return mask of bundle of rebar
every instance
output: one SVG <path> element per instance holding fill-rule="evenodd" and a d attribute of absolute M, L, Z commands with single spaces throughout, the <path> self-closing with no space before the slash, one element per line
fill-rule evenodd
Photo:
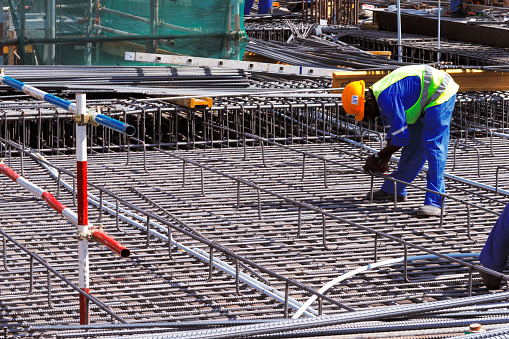
<path fill-rule="evenodd" d="M 250 86 L 246 75 L 243 70 L 219 68 L 147 66 L 132 67 L 126 66 L 119 67 L 101 66 L 88 67 L 84 66 L 6 66 L 4 73 L 9 76 L 36 87 L 58 91 L 70 91 L 74 92 L 80 90 L 90 92 L 95 90 L 105 92 L 127 92 L 130 88 L 134 92 L 150 92 L 155 93 L 160 88 L 200 88 L 245 88 Z M 0 86 L 0 90 L 6 91 L 10 89 L 6 86 Z"/>
<path fill-rule="evenodd" d="M 440 49 L 438 49 L 437 37 L 433 37 L 411 34 L 404 34 L 401 41 L 402 45 L 402 61 L 410 63 L 432 63 L 438 60 L 438 52 L 440 52 L 440 60 L 454 65 L 477 66 L 504 65 L 509 63 L 509 54 L 506 49 L 484 45 L 440 39 Z M 398 60 L 398 41 L 396 32 L 380 31 L 345 25 L 334 25 L 321 27 L 323 41 L 333 41 L 348 44 L 339 47 L 338 53 L 350 53 L 357 49 L 361 51 L 391 51 L 391 59 Z M 287 42 L 292 40 L 295 29 L 291 26 L 301 27 L 302 23 L 289 23 L 289 20 L 277 20 L 271 25 L 260 23 L 252 23 L 246 24 L 246 34 L 255 41 L 262 40 L 274 42 Z M 358 69 L 358 64 L 353 67 Z"/>
<path fill-rule="evenodd" d="M 247 46 L 246 50 L 253 53 L 278 61 L 294 65 L 327 68 L 338 68 L 338 70 L 363 69 L 393 69 L 402 66 L 406 64 L 380 56 L 374 55 L 351 46 L 337 42 L 318 39 L 305 39 L 297 38 L 291 43 L 285 43 L 274 41 L 264 41 L 251 38 Z"/>
<path fill-rule="evenodd" d="M 496 65 L 509 63 L 509 53 L 506 49 L 471 43 L 454 41 L 441 39 L 439 49 L 436 37 L 432 37 L 409 34 L 405 34 L 402 38 L 402 53 L 401 57 L 403 61 L 414 63 L 427 63 L 438 62 L 437 53 L 440 52 L 440 61 L 451 63 L 455 65 L 478 66 Z M 331 34 L 341 41 L 351 45 L 357 46 L 365 50 L 390 51 L 394 59 L 398 59 L 398 45 L 397 32 L 379 31 L 364 29 L 352 29 L 341 27 L 329 27 L 323 29 L 324 33 Z"/>

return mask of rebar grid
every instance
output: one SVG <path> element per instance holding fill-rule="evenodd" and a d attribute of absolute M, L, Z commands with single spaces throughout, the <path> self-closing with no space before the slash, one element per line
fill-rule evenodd
<path fill-rule="evenodd" d="M 458 42 L 440 39 L 440 61 L 451 63 L 455 65 L 478 66 L 486 66 L 504 64 L 509 63 L 509 54 L 506 49 L 465 42 Z M 396 32 L 389 32 L 359 29 L 353 30 L 339 27 L 338 29 L 332 28 L 325 29 L 324 32 L 337 36 L 339 40 L 359 47 L 366 50 L 374 50 L 391 51 L 391 57 L 398 60 L 398 41 Z M 402 39 L 402 51 L 401 60 L 405 62 L 420 63 L 438 62 L 437 38 L 408 34 L 405 35 Z"/>
<path fill-rule="evenodd" d="M 316 142 L 327 140 L 335 140 L 347 131 L 355 134 L 359 127 L 355 120 L 346 117 L 339 102 L 331 98 L 317 96 L 314 100 L 293 95 L 288 97 L 281 95 L 270 100 L 253 97 L 245 97 L 236 99 L 218 98 L 213 108 L 187 109 L 163 101 L 147 102 L 134 100 L 108 101 L 97 101 L 93 103 L 103 107 L 104 113 L 133 125 L 137 131 L 135 137 L 145 143 L 146 147 L 154 146 L 176 148 L 204 148 L 242 145 L 246 142 L 250 145 L 256 144 L 255 140 L 245 138 L 241 133 L 248 133 L 286 144 Z M 74 124 L 71 119 L 72 115 L 36 102 L 28 100 L 19 102 L 5 102 L 0 113 L 0 131 L 8 139 L 17 141 L 21 144 L 32 147 L 45 154 L 71 153 L 74 149 Z M 503 137 L 508 127 L 509 96 L 507 92 L 497 93 L 471 93 L 459 94 L 453 119 L 452 132 L 460 138 L 469 136 L 482 135 Z M 130 141 L 118 133 L 109 131 L 101 127 L 90 127 L 89 132 L 90 152 L 100 152 L 142 150 L 141 143 L 134 141 Z M 9 155 L 0 146 L 0 156 L 8 159 Z M 270 77 L 260 77 L 259 80 L 266 83 Z M 296 82 L 287 86 L 298 86 L 300 82 Z M 281 82 L 276 82 L 275 86 L 280 86 Z M 383 132 L 378 125 L 379 134 Z M 231 130 L 242 132 L 237 134 Z"/>
<path fill-rule="evenodd" d="M 328 24 L 334 25 L 339 24 L 346 24 L 357 25 L 359 18 L 359 1 L 355 0 L 317 0 L 309 1 L 303 0 L 301 6 L 302 20 L 305 22 L 320 23 L 320 20 L 326 20 Z"/>
<path fill-rule="evenodd" d="M 325 251 L 321 245 L 321 219 L 311 214 L 303 212 L 301 236 L 296 238 L 296 209 L 262 195 L 262 219 L 258 219 L 257 196 L 254 192 L 243 192 L 241 198 L 242 204 L 237 213 L 235 187 L 207 175 L 204 198 L 200 193 L 200 172 L 190 166 L 186 168 L 185 177 L 176 178 L 175 173 L 182 173 L 182 163 L 154 153 L 147 157 L 149 174 L 137 174 L 141 155 L 135 155 L 131 165 L 125 166 L 126 154 L 95 155 L 89 162 L 90 177 L 99 178 L 105 171 L 116 174 L 106 181 L 124 199 L 135 199 L 137 205 L 150 210 L 155 207 L 121 186 L 126 181 L 152 199 L 211 239 L 216 239 L 231 248 L 238 248 L 235 252 L 278 272 L 292 275 L 311 286 L 318 286 L 347 270 L 374 261 L 372 238 L 366 246 L 366 234 L 328 221 L 328 244 L 336 247 Z M 464 224 L 465 216 L 463 208 L 448 205 L 448 214 L 444 228 L 437 231 L 437 224 L 421 225 L 418 218 L 408 217 L 409 207 L 419 202 L 412 198 L 397 209 L 387 208 L 389 204 L 373 206 L 358 200 L 361 190 L 357 186 L 355 194 L 349 191 L 352 181 L 362 181 L 346 171 L 330 171 L 329 188 L 323 189 L 322 164 L 307 160 L 308 172 L 316 175 L 306 176 L 304 182 L 300 180 L 301 168 L 297 165 L 300 161 L 287 154 L 289 161 L 281 161 L 284 151 L 265 146 L 266 167 L 262 167 L 261 148 L 250 148 L 246 161 L 242 149 L 231 148 L 222 150 L 184 151 L 183 155 L 211 165 L 219 165 L 221 169 L 233 172 L 276 190 L 289 191 L 307 201 L 355 220 L 366 220 L 366 224 L 382 224 L 376 228 L 385 231 L 390 229 L 401 237 L 411 237 L 428 248 L 443 251 L 445 246 L 457 253 L 457 245 L 461 244 L 461 251 L 477 252 L 482 244 L 482 239 L 493 222 L 484 212 L 472 217 L 471 240 L 466 235 Z M 402 268 L 390 267 L 381 275 L 373 273 L 361 275 L 337 290 L 328 291 L 335 297 L 359 307 L 387 305 L 413 299 L 437 300 L 465 295 L 468 289 L 464 283 L 469 271 L 438 261 L 424 264 L 412 263 L 409 276 L 420 279 L 413 288 L 403 281 Z M 158 258 L 157 252 L 131 259 L 148 270 L 127 272 L 128 266 L 102 260 L 92 265 L 109 275 L 107 279 L 96 277 L 97 283 L 110 283 L 101 287 L 101 292 L 107 290 L 108 300 L 116 298 L 135 307 L 148 306 L 129 294 L 139 295 L 146 288 L 153 296 L 153 285 L 167 287 L 168 282 L 138 277 L 149 274 L 164 275 L 167 268 L 176 271 L 174 265 L 168 263 L 166 246 L 162 243 L 159 250 L 166 259 Z M 186 263 L 180 275 L 189 287 L 193 276 L 199 277 L 192 293 L 210 293 L 203 285 L 206 280 L 206 266 L 198 263 L 194 275 L 189 268 L 189 259 Z M 144 248 L 146 236 L 138 235 L 137 241 L 132 235 L 113 232 L 113 236 L 128 244 L 136 253 Z M 401 255 L 403 249 L 386 242 L 380 242 L 378 249 L 378 257 Z M 331 144 L 304 146 L 333 158 L 340 156 Z M 28 178 L 40 177 L 40 168 L 27 161 L 25 171 Z M 111 280 L 121 281 L 123 288 L 132 285 L 133 293 L 115 292 L 118 287 Z M 224 289 L 228 289 L 228 278 L 215 272 L 212 286 L 218 287 L 218 280 L 225 279 Z M 55 155 L 51 162 L 69 165 L 69 158 Z M 158 311 L 159 316 L 176 315 L 168 310 L 175 306 L 167 306 L 168 312 Z M 238 314 L 253 316 L 258 313 L 249 309 Z M 72 236 L 66 245 L 64 253 L 72 250 Z M 295 193 L 294 188 L 304 186 L 308 192 Z M 133 312 L 119 312 L 125 319 L 130 319 Z M 14 168 L 21 165 L 18 157 L 12 160 Z M 394 288 L 404 290 L 403 295 L 394 295 Z M 52 297 L 65 298 L 65 294 L 53 292 Z M 126 275 L 131 277 L 132 284 L 125 284 Z M 121 230 L 135 232 L 122 224 Z M 91 209 L 95 215 L 91 215 L 91 221 L 99 212 Z M 182 312 L 177 312 L 184 319 L 189 319 Z M 437 288 L 436 284 L 449 284 L 445 288 L 441 286 Z M 324 312 L 331 311 L 324 303 Z M 365 191 L 370 190 L 365 179 Z M 475 283 L 474 293 L 480 292 Z M 22 196 L 23 192 L 16 192 L 15 196 Z M 165 309 L 165 302 L 157 307 Z M 237 310 L 229 308 L 229 315 Z M 150 241 L 152 248 L 157 242 Z M 19 219 L 12 216 L 6 220 Z M 53 249 L 54 257 L 59 252 Z M 345 240 L 351 245 L 344 246 Z M 24 226 L 23 234 L 28 233 Z M 345 174 L 351 178 L 345 180 Z"/>
<path fill-rule="evenodd" d="M 90 220 L 105 224 L 108 233 L 133 250 L 132 258 L 122 261 L 97 245 L 92 245 L 91 293 L 127 322 L 197 321 L 188 328 L 202 328 L 206 319 L 276 319 L 294 315 L 287 302 L 278 301 L 172 245 L 170 249 L 165 235 L 203 254 L 228 263 L 234 271 L 258 280 L 303 304 L 312 294 L 276 278 L 272 273 L 291 279 L 314 290 L 348 271 L 381 260 L 427 253 L 382 237 L 382 233 L 439 253 L 463 253 L 465 265 L 437 258 L 403 262 L 350 277 L 326 292 L 327 296 L 356 310 L 457 298 L 485 293 L 477 273 L 469 270 L 482 246 L 504 203 L 509 177 L 505 160 L 505 93 L 459 95 L 453 123 L 454 135 L 446 172 L 491 187 L 495 176 L 500 194 L 465 181 L 447 180 L 448 194 L 458 200 L 446 199 L 446 215 L 441 219 L 422 220 L 413 213 L 424 197 L 425 174 L 414 182 L 408 202 L 372 204 L 363 199 L 372 189 L 369 176 L 359 171 L 368 152 L 360 150 L 353 140 L 365 147 L 383 147 L 383 130 L 375 125 L 367 126 L 376 132 L 364 130 L 351 119 L 347 119 L 337 101 L 289 97 L 218 99 L 211 109 L 184 109 L 163 101 L 149 103 L 132 99 L 95 101 L 106 113 L 134 124 L 139 133 L 130 140 L 97 128 L 90 128 L 89 180 L 110 191 L 122 201 L 118 214 L 143 212 L 139 226 L 115 216 L 115 199 L 93 187 L 89 192 L 114 206 L 109 211 L 97 209 L 97 204 L 89 205 Z M 54 326 L 43 336 L 78 337 L 86 331 L 85 327 L 73 333 L 55 326 L 74 324 L 78 316 L 77 293 L 25 256 L 11 243 L 6 240 L 0 268 L 0 319 L 11 335 L 30 337 L 43 331 L 27 328 L 35 324 Z M 74 209 L 74 197 L 66 187 L 56 184 L 57 176 L 73 186 L 73 180 L 67 171 L 74 172 L 72 116 L 18 96 L 16 102 L 2 102 L 0 133 L 10 140 L 42 151 L 51 163 L 63 168 L 52 176 L 26 154 L 1 144 L 0 155 L 10 166 L 40 186 L 52 191 L 65 204 Z M 74 226 L 63 221 L 41 202 L 33 199 L 6 178 L 0 178 L 0 226 L 17 241 L 24 244 L 70 280 L 77 281 Z M 312 304 L 313 311 L 326 314 L 343 312 L 340 307 L 322 298 Z M 106 313 L 93 305 L 91 315 L 92 323 L 114 325 Z M 151 223 L 159 218 L 187 232 L 159 230 Z M 322 216 L 317 211 L 298 207 L 292 200 L 320 209 L 347 221 Z M 123 329 L 122 334 L 161 331 L 155 328 L 137 330 Z M 265 271 L 241 263 L 244 259 L 262 266 Z M 379 236 L 350 224 L 358 224 L 379 232 Z M 254 185 L 240 185 L 230 176 Z M 236 256 L 223 255 L 222 246 Z M 374 176 L 374 185 L 380 185 L 381 178 Z M 463 144 L 453 149 L 453 141 Z M 298 81 L 285 86 L 300 86 Z"/>

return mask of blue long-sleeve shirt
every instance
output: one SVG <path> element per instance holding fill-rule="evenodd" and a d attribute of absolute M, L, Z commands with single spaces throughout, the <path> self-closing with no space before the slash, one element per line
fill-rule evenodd
<path fill-rule="evenodd" d="M 387 135 L 386 139 L 391 139 L 391 144 L 395 146 L 406 146 L 409 142 L 410 138 L 407 124 L 405 111 L 416 103 L 420 96 L 421 90 L 421 79 L 417 76 L 410 76 L 402 79 L 391 85 L 382 91 L 378 97 L 377 101 L 384 126 L 388 129 Z"/>

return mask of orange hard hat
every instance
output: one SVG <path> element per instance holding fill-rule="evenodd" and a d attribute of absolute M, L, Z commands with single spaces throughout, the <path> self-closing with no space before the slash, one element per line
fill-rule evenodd
<path fill-rule="evenodd" d="M 344 89 L 342 93 L 342 103 L 343 107 L 347 114 L 354 115 L 357 121 L 361 121 L 364 116 L 365 92 L 365 84 L 363 80 L 350 82 Z"/>

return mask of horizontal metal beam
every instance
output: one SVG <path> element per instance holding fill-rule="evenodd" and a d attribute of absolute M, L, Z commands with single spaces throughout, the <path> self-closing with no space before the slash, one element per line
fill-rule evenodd
<path fill-rule="evenodd" d="M 157 40 L 183 39 L 206 38 L 223 38 L 226 34 L 222 32 L 212 32 L 208 33 L 178 34 L 179 33 L 172 34 L 150 35 L 129 35 L 107 36 L 76 37 L 39 38 L 27 38 L 23 41 L 25 45 L 34 44 L 81 44 L 99 42 L 128 41 Z M 2 43 L 3 46 L 14 46 L 19 44 L 18 39 L 5 39 Z"/>
<path fill-rule="evenodd" d="M 476 69 L 446 69 L 444 71 L 450 74 L 459 86 L 459 92 L 485 91 L 504 91 L 509 90 L 509 72 L 504 72 L 488 71 Z M 351 81 L 362 80 L 369 86 L 382 78 L 391 72 L 390 71 L 360 71 L 338 72 L 333 72 L 333 88 L 343 87 Z"/>
<path fill-rule="evenodd" d="M 241 61 L 221 59 L 204 58 L 187 56 L 170 55 L 130 52 L 125 52 L 125 60 L 156 63 L 191 66 L 208 67 L 218 67 L 238 69 L 242 69 L 246 71 L 267 73 L 289 75 L 301 75 L 315 77 L 331 78 L 333 73 L 339 69 L 331 69 L 288 65 L 268 63 Z"/>
<path fill-rule="evenodd" d="M 451 19 L 442 17 L 440 24 L 440 31 L 441 37 L 451 40 L 476 43 L 480 44 L 505 48 L 509 47 L 509 29 L 498 24 L 491 25 L 487 24 L 483 25 L 474 25 L 468 24 L 466 19 L 460 20 Z M 401 12 L 401 29 L 402 33 L 432 36 L 437 36 L 438 32 L 438 18 L 429 16 L 417 15 Z M 374 9 L 373 13 L 374 22 L 380 31 L 397 31 L 397 16 L 395 12 L 391 12 Z"/>

